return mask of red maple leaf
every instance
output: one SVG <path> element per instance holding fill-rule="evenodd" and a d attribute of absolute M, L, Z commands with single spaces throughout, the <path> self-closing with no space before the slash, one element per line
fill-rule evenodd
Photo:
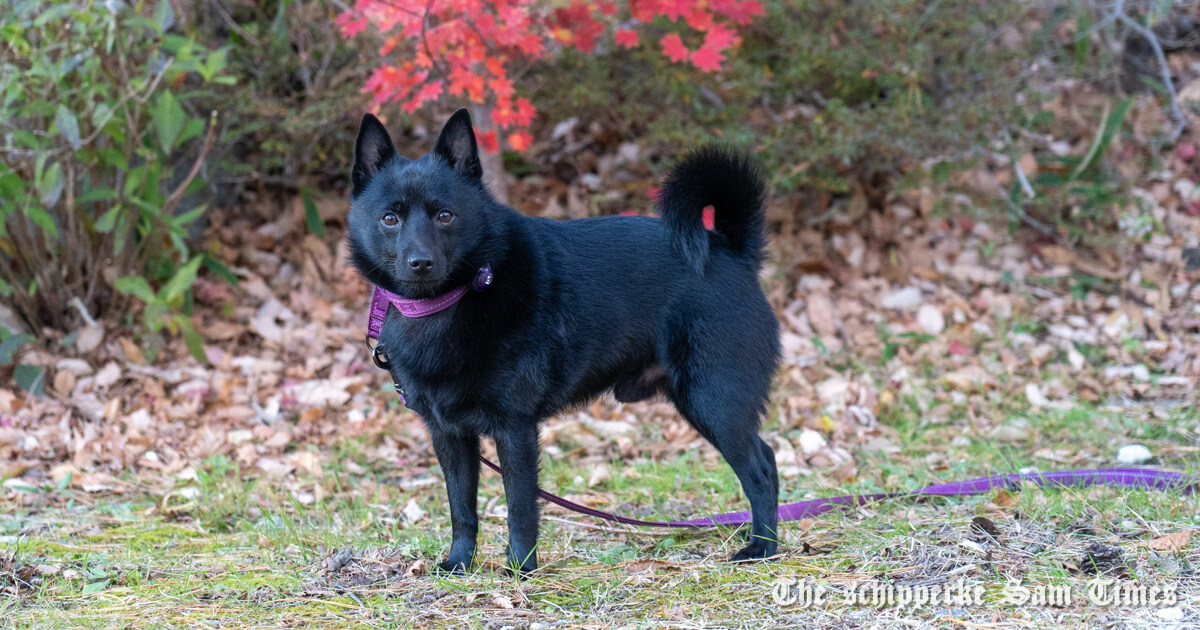
<path fill-rule="evenodd" d="M 496 105 L 492 111 L 492 121 L 501 128 L 506 128 L 516 122 L 516 110 L 510 98 L 501 97 L 497 99 Z"/>
<path fill-rule="evenodd" d="M 516 103 L 514 121 L 521 126 L 526 126 L 532 123 L 533 119 L 536 114 L 536 109 L 527 98 L 522 97 L 517 99 Z"/>
<path fill-rule="evenodd" d="M 623 29 L 615 32 L 614 36 L 615 42 L 627 48 L 635 48 L 639 43 L 639 35 L 636 31 Z"/>
<path fill-rule="evenodd" d="M 434 81 L 424 84 L 411 99 L 402 106 L 402 109 L 408 113 L 412 113 L 423 104 L 428 101 L 435 100 L 442 92 L 442 81 Z"/>
<path fill-rule="evenodd" d="M 489 56 L 485 58 L 485 65 L 489 73 L 498 77 L 505 76 L 505 60 L 500 57 L 494 56 Z"/>
<path fill-rule="evenodd" d="M 631 15 L 637 21 L 645 23 L 651 22 L 656 16 L 658 9 L 658 4 L 657 0 L 630 0 L 629 5 Z"/>
<path fill-rule="evenodd" d="M 499 97 L 511 97 L 514 92 L 514 88 L 511 80 L 502 75 L 493 77 L 488 83 L 488 87 Z"/>
<path fill-rule="evenodd" d="M 715 11 L 728 17 L 740 25 L 747 25 L 756 17 L 764 14 L 763 4 L 756 0 L 713 0 L 713 6 Z"/>
<path fill-rule="evenodd" d="M 673 22 L 690 12 L 693 0 L 660 0 L 659 3 L 657 13 L 666 16 Z"/>
<path fill-rule="evenodd" d="M 367 81 L 363 91 L 374 92 L 374 102 L 378 105 L 390 100 L 399 100 L 404 97 L 417 85 L 423 82 L 428 75 L 427 71 L 413 73 L 412 63 L 399 66 L 383 66 L 374 71 Z"/>
<path fill-rule="evenodd" d="M 386 57 L 397 45 L 401 43 L 402 39 L 399 35 L 391 37 L 385 39 L 383 44 L 379 50 L 380 57 Z"/>
<path fill-rule="evenodd" d="M 499 146 L 497 134 L 493 129 L 485 132 L 476 132 L 477 140 L 481 148 L 488 153 L 494 153 L 499 150 Z"/>
<path fill-rule="evenodd" d="M 685 17 L 687 24 L 694 29 L 701 31 L 706 31 L 714 25 L 713 16 L 712 12 L 700 6 L 693 8 Z"/>
<path fill-rule="evenodd" d="M 335 23 L 340 29 L 345 38 L 352 38 L 367 27 L 368 20 L 364 17 L 356 17 L 352 11 L 347 11 L 338 15 L 335 19 Z"/>
<path fill-rule="evenodd" d="M 702 70 L 711 72 L 720 70 L 721 63 L 725 57 L 716 49 L 706 44 L 691 54 L 691 62 L 698 68 Z"/>
<path fill-rule="evenodd" d="M 532 141 L 530 134 L 524 131 L 520 131 L 510 135 L 508 138 L 508 143 L 515 151 L 522 152 L 528 148 L 531 145 Z"/>
<path fill-rule="evenodd" d="M 524 35 L 517 47 L 526 55 L 530 57 L 538 57 L 544 51 L 544 43 L 542 37 L 532 33 Z"/>
<path fill-rule="evenodd" d="M 738 40 L 737 35 L 731 30 L 720 24 L 715 24 L 707 32 L 705 36 L 704 46 L 713 48 L 718 51 L 726 49 L 736 44 Z"/>
<path fill-rule="evenodd" d="M 678 34 L 674 33 L 670 33 L 660 40 L 665 55 L 673 62 L 681 62 L 688 59 L 689 53 Z"/>
<path fill-rule="evenodd" d="M 468 69 L 460 66 L 456 66 L 450 72 L 450 81 L 448 92 L 451 96 L 454 96 L 465 93 L 472 102 L 482 102 L 483 98 L 484 84 L 484 78 Z"/>

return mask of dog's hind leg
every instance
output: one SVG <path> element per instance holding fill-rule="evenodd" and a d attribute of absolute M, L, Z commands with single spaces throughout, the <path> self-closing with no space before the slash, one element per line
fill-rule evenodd
<path fill-rule="evenodd" d="M 479 471 L 479 436 L 467 434 L 455 434 L 430 428 L 431 439 L 446 481 L 452 524 L 452 541 L 447 560 L 438 565 L 441 570 L 457 573 L 465 572 L 471 565 L 476 550 L 478 526 L 477 502 Z"/>
<path fill-rule="evenodd" d="M 673 392 L 677 407 L 698 432 L 714 445 L 735 472 L 751 505 L 752 521 L 749 543 L 730 558 L 735 562 L 759 560 L 776 555 L 778 540 L 777 512 L 778 508 L 778 475 L 772 450 L 757 434 L 761 400 L 744 382 L 744 375 L 729 371 L 724 372 L 706 370 L 703 376 L 681 374 L 680 387 L 675 387 Z"/>

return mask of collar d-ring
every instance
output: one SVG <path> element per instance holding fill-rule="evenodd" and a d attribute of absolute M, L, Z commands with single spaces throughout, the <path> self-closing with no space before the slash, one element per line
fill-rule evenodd
<path fill-rule="evenodd" d="M 370 351 L 372 362 L 379 368 L 385 370 L 389 370 L 389 362 L 386 353 L 381 352 L 377 343 L 373 347 L 372 342 L 372 337 L 368 334 L 365 339 L 365 344 Z"/>

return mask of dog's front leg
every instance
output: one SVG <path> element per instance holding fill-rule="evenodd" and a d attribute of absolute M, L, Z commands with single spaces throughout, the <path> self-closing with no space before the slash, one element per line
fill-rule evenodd
<path fill-rule="evenodd" d="M 479 439 L 478 435 L 454 433 L 431 429 L 432 442 L 446 481 L 452 524 L 452 541 L 447 560 L 439 564 L 441 570 L 460 573 L 471 566 L 476 549 L 478 528 L 477 499 L 479 472 Z"/>
<path fill-rule="evenodd" d="M 509 533 L 507 560 L 510 569 L 523 575 L 537 569 L 536 546 L 539 526 L 538 489 L 538 464 L 539 448 L 536 424 L 530 421 L 527 425 L 510 427 L 494 436 L 501 465 L 508 510 L 507 518 Z"/>

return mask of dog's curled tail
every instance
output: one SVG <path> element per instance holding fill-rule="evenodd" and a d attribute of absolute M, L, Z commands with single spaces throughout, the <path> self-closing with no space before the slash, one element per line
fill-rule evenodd
<path fill-rule="evenodd" d="M 736 254 L 747 257 L 756 266 L 762 262 L 765 243 L 763 206 L 765 186 L 757 164 L 749 155 L 723 146 L 705 146 L 692 152 L 673 168 L 663 184 L 657 203 L 660 212 L 687 262 L 702 274 L 708 259 L 710 246 L 725 246 Z M 714 230 L 720 238 L 710 239 L 702 220 L 704 208 L 710 205 L 714 207 Z"/>

